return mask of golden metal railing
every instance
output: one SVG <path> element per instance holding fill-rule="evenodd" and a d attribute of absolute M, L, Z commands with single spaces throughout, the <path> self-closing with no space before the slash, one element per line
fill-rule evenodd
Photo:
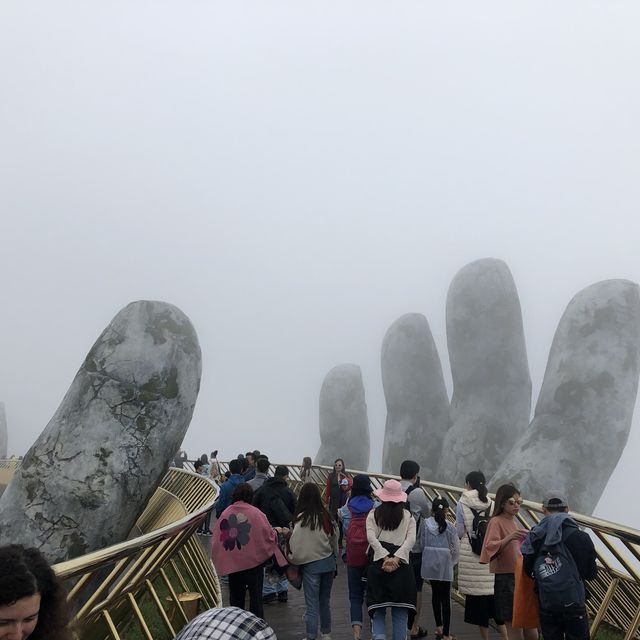
<path fill-rule="evenodd" d="M 14 458 L 12 459 L 0 459 L 0 496 L 9 483 L 16 469 L 21 462 L 20 460 Z"/>
<path fill-rule="evenodd" d="M 640 638 L 640 531 L 622 525 L 572 512 L 572 517 L 594 540 L 598 556 L 598 577 L 587 585 L 591 594 L 587 604 L 591 620 L 591 636 L 595 637 L 596 631 L 604 622 L 619 630 L 625 639 Z M 452 515 L 463 488 L 422 480 L 421 487 L 429 500 L 442 496 L 447 498 L 452 507 Z M 524 527 L 530 528 L 543 517 L 541 505 L 526 500 L 521 507 L 519 518 Z M 330 466 L 313 465 L 310 476 L 323 490 L 328 475 L 332 470 Z M 296 495 L 302 485 L 300 464 L 288 464 L 290 484 Z M 399 476 L 349 470 L 349 474 L 365 473 L 369 476 L 374 489 L 381 487 L 385 480 Z M 228 469 L 228 463 L 219 463 L 223 472 Z M 271 475 L 276 467 L 272 464 L 270 469 Z"/>
<path fill-rule="evenodd" d="M 74 613 L 79 640 L 136 640 L 141 637 L 150 640 L 168 640 L 174 637 L 196 610 L 197 600 L 180 594 L 198 592 L 204 609 L 222 605 L 220 588 L 213 564 L 194 533 L 217 496 L 217 487 L 208 480 L 189 471 L 170 468 L 131 533 L 137 537 L 101 550 L 55 565 L 54 569 L 69 589 L 68 601 Z"/>
<path fill-rule="evenodd" d="M 178 592 L 198 591 L 202 596 L 202 603 L 206 608 L 221 605 L 220 587 L 211 561 L 193 534 L 213 503 L 218 490 L 212 482 L 187 470 L 170 469 L 132 531 L 136 538 L 55 566 L 56 573 L 69 584 L 69 601 L 76 613 L 76 618 L 80 640 L 133 639 L 161 640 L 172 638 L 187 620 L 189 612 Z M 603 622 L 619 630 L 625 639 L 640 638 L 640 531 L 600 519 L 573 513 L 572 517 L 592 536 L 597 547 L 599 568 L 597 578 L 588 584 L 591 595 L 588 603 L 592 638 Z M 423 480 L 421 486 L 429 500 L 443 495 L 455 506 L 462 492 L 461 488 Z M 525 500 L 519 515 L 522 525 L 529 528 L 542 518 L 541 506 Z M 332 467 L 313 465 L 311 472 L 312 480 L 323 489 Z M 288 464 L 291 487 L 297 495 L 301 486 L 301 464 Z M 374 488 L 379 487 L 393 475 L 368 473 Z M 228 469 L 228 463 L 219 463 L 223 472 Z"/>

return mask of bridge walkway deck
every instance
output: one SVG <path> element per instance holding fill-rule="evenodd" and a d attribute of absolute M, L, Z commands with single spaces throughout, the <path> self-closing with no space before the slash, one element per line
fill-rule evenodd
<path fill-rule="evenodd" d="M 263 605 L 265 618 L 275 631 L 279 640 L 302 640 L 305 636 L 305 627 L 303 619 L 305 608 L 303 592 L 290 587 L 288 603 L 275 602 Z M 332 640 L 348 640 L 353 637 L 350 624 L 346 565 L 341 565 L 338 576 L 334 582 L 331 597 L 332 625 Z M 480 637 L 477 627 L 465 624 L 463 607 L 452 599 L 452 611 L 451 632 L 459 640 L 476 640 Z M 431 591 L 429 585 L 425 583 L 422 594 L 423 603 L 420 618 L 420 625 L 429 632 L 427 640 L 434 640 L 434 620 L 431 605 Z M 223 602 L 225 606 L 229 605 L 228 585 L 222 583 Z M 369 623 L 365 621 L 365 632 L 362 636 L 364 640 L 371 638 Z M 200 537 L 204 547 L 210 549 L 211 539 Z M 390 615 L 387 613 L 388 638 L 391 638 Z M 490 629 L 490 638 L 500 638 L 498 632 Z"/>

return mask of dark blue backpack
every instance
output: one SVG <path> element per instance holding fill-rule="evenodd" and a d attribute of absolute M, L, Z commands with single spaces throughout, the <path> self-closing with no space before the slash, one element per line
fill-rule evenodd
<path fill-rule="evenodd" d="M 534 574 L 541 610 L 552 612 L 566 611 L 577 608 L 584 609 L 586 600 L 584 583 L 579 573 L 573 557 L 564 542 L 565 538 L 557 544 L 548 546 L 543 544 L 534 562 Z"/>

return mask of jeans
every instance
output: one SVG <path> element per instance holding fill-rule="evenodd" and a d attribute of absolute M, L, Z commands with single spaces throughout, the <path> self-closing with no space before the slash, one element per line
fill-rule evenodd
<path fill-rule="evenodd" d="M 406 640 L 408 629 L 407 630 L 408 616 L 408 609 L 404 607 L 390 607 L 392 618 L 392 640 Z M 382 607 L 374 610 L 372 618 L 372 635 L 374 640 L 386 640 L 386 631 L 385 620 L 386 608 Z"/>
<path fill-rule="evenodd" d="M 234 606 L 245 610 L 245 602 L 246 592 L 248 589 L 249 595 L 249 610 L 258 617 L 263 618 L 262 592 L 263 572 L 263 568 L 261 565 L 250 569 L 236 572 L 228 574 L 229 584 L 230 606 Z"/>
<path fill-rule="evenodd" d="M 586 611 L 562 612 L 547 612 L 540 609 L 540 619 L 541 629 L 545 640 L 589 640 L 589 626 Z"/>
<path fill-rule="evenodd" d="M 366 568 L 361 568 L 347 567 L 348 589 L 350 605 L 350 613 L 351 625 L 358 625 L 363 626 L 363 606 L 366 590 Z"/>
<path fill-rule="evenodd" d="M 334 578 L 334 572 L 314 573 L 304 570 L 303 573 L 303 587 L 306 610 L 305 614 L 306 638 L 312 640 L 316 638 L 318 634 L 318 618 L 320 625 L 320 633 L 327 634 L 331 632 L 331 621 L 330 598 L 331 591 Z"/>
<path fill-rule="evenodd" d="M 262 593 L 263 597 L 267 595 L 272 594 L 286 593 L 288 590 L 288 582 L 285 574 L 284 573 L 281 579 L 277 584 L 272 584 L 265 579 L 263 582 Z"/>

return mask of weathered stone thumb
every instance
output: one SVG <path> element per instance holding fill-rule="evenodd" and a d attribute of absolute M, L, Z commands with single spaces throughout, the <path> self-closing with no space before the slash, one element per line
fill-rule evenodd
<path fill-rule="evenodd" d="M 177 308 L 167 303 L 152 301 L 139 301 L 130 304 L 117 314 L 98 339 L 84 361 L 57 411 L 28 453 L 0 501 L 0 544 L 17 543 L 38 547 L 54 563 L 124 540 L 166 471 L 169 461 L 180 446 L 191 419 L 200 385 L 201 353 L 196 333 L 189 319 Z"/>

